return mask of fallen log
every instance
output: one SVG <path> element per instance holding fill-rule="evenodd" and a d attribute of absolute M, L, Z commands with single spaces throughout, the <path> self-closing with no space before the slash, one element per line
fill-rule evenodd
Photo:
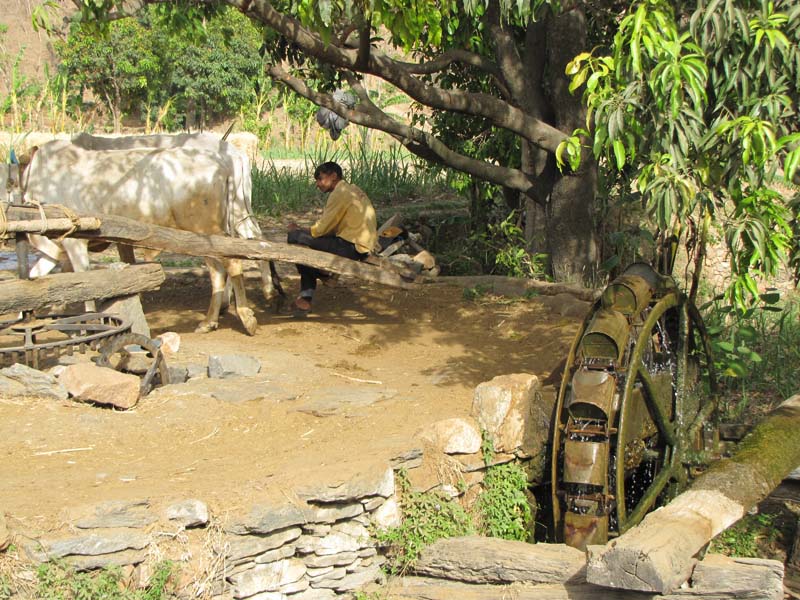
<path fill-rule="evenodd" d="M 78 215 L 82 217 L 96 217 L 101 219 L 101 226 L 95 231 L 80 231 L 73 233 L 73 237 L 91 240 L 103 240 L 194 256 L 279 261 L 304 264 L 331 272 L 355 277 L 384 285 L 406 289 L 412 289 L 416 286 L 393 272 L 388 272 L 372 265 L 313 250 L 302 246 L 258 240 L 248 240 L 217 235 L 201 235 L 186 231 L 157 226 L 111 215 Z M 38 214 L 38 210 L 12 206 L 8 210 L 8 218 L 18 220 L 34 219 Z M 57 216 L 58 207 L 46 207 L 48 218 Z"/>
<path fill-rule="evenodd" d="M 41 277 L 33 280 L 6 280 L 0 283 L 0 314 L 28 310 L 39 310 L 51 305 L 113 298 L 158 289 L 166 278 L 161 264 L 147 263 L 138 265 L 130 265 L 123 268 L 98 269 L 81 273 L 65 273 Z"/>
<path fill-rule="evenodd" d="M 377 595 L 388 600 L 450 600 L 454 598 L 461 600 L 494 600 L 506 598 L 517 600 L 689 600 L 693 599 L 716 600 L 783 600 L 783 564 L 776 560 L 731 558 L 717 555 L 710 555 L 697 566 L 690 585 L 668 594 L 640 593 L 623 590 L 611 590 L 580 581 L 542 584 L 516 583 L 509 585 L 472 584 L 456 580 L 455 575 L 447 580 L 417 577 L 408 577 L 390 581 Z"/>
<path fill-rule="evenodd" d="M 690 578 L 699 553 L 715 536 L 738 520 L 780 484 L 783 478 L 800 463 L 800 395 L 794 395 L 774 410 L 745 437 L 733 457 L 715 463 L 692 483 L 691 487 L 667 505 L 647 515 L 640 524 L 604 546 L 589 546 L 588 581 L 601 586 L 665 593 L 675 590 Z"/>

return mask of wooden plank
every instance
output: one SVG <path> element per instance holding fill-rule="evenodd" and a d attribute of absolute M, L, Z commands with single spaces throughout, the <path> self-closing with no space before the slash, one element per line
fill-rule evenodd
<path fill-rule="evenodd" d="M 217 235 L 201 235 L 185 231 L 152 225 L 112 215 L 78 215 L 84 217 L 96 217 L 101 219 L 101 227 L 95 232 L 75 232 L 72 236 L 92 240 L 104 240 L 194 256 L 206 256 L 261 260 L 272 260 L 304 264 L 324 270 L 398 288 L 413 289 L 416 285 L 404 279 L 396 273 L 385 271 L 372 265 L 309 249 L 303 246 L 271 242 L 264 240 L 248 240 Z M 8 219 L 23 220 L 36 217 L 38 210 L 13 206 L 8 209 Z M 46 210 L 56 216 L 57 207 L 47 206 Z"/>
<path fill-rule="evenodd" d="M 88 272 L 55 274 L 31 280 L 7 280 L 0 283 L 0 314 L 28 310 L 39 310 L 52 305 L 127 296 L 141 292 L 158 289 L 165 279 L 165 275 L 162 266 L 153 262 L 139 265 L 130 265 L 120 268 L 96 269 Z"/>
<path fill-rule="evenodd" d="M 794 395 L 773 411 L 746 436 L 732 457 L 715 463 L 691 484 L 690 488 L 664 507 L 647 515 L 640 524 L 604 546 L 589 547 L 588 582 L 604 586 L 663 593 L 675 590 L 689 579 L 698 554 L 711 539 L 738 520 L 760 501 L 767 497 L 800 462 L 800 395 Z"/>

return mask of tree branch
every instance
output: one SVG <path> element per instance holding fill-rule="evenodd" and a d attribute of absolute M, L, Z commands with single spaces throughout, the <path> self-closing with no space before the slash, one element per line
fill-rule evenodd
<path fill-rule="evenodd" d="M 486 118 L 495 125 L 518 135 L 550 152 L 554 152 L 566 135 L 556 128 L 527 114 L 523 110 L 488 94 L 463 92 L 458 90 L 446 90 L 423 83 L 399 62 L 373 49 L 368 58 L 366 68 L 358 69 L 358 51 L 337 46 L 331 43 L 326 43 L 318 36 L 302 26 L 298 20 L 278 12 L 267 0 L 224 0 L 229 4 L 280 33 L 309 55 L 338 68 L 357 71 L 377 76 L 394 85 L 415 100 L 432 108 L 452 111 Z"/>
<path fill-rule="evenodd" d="M 318 105 L 329 109 L 357 124 L 380 130 L 393 136 L 412 152 L 424 158 L 433 160 L 492 183 L 506 186 L 526 194 L 532 187 L 533 183 L 522 171 L 488 163 L 480 160 L 471 159 L 452 150 L 434 136 L 420 129 L 403 124 L 388 115 L 371 102 L 359 82 L 353 81 L 354 88 L 361 101 L 353 111 L 334 101 L 330 95 L 319 93 L 309 87 L 304 81 L 292 76 L 279 66 L 272 65 L 267 69 L 270 76 L 282 82 L 297 93 Z"/>
<path fill-rule="evenodd" d="M 506 83 L 511 93 L 511 97 L 517 105 L 522 106 L 522 101 L 526 94 L 525 75 L 521 58 L 517 50 L 516 45 L 508 29 L 504 28 L 500 22 L 498 0 L 491 0 L 486 14 L 489 30 L 495 43 L 495 52 L 497 60 L 503 79 Z"/>

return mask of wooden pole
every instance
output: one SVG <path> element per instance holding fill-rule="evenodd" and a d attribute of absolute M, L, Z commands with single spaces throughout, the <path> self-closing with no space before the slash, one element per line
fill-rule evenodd
<path fill-rule="evenodd" d="M 6 231 L 15 233 L 20 232 L 41 234 L 44 235 L 48 233 L 60 233 L 74 230 L 95 230 L 99 229 L 101 221 L 96 218 L 81 218 L 74 221 L 68 218 L 61 218 L 49 219 L 45 221 L 39 220 L 11 221 L 7 222 L 5 226 Z"/>
<path fill-rule="evenodd" d="M 152 225 L 113 215 L 78 215 L 82 217 L 95 217 L 101 220 L 100 228 L 95 231 L 77 231 L 72 236 L 90 240 L 102 240 L 168 251 L 191 256 L 205 256 L 260 260 L 273 260 L 304 264 L 331 272 L 352 276 L 384 285 L 406 289 L 413 289 L 417 286 L 393 272 L 389 272 L 364 262 L 355 261 L 327 253 L 313 250 L 302 246 L 271 242 L 264 240 L 248 240 L 218 235 L 202 235 L 186 231 Z M 39 215 L 38 210 L 12 206 L 8 210 L 8 220 L 23 220 L 34 219 Z M 50 219 L 50 213 L 56 216 L 57 207 L 44 207 Z"/>
<path fill-rule="evenodd" d="M 129 265 L 122 268 L 95 269 L 87 272 L 55 274 L 31 280 L 7 280 L 0 283 L 0 314 L 28 310 L 39 310 L 51 305 L 127 296 L 141 292 L 157 289 L 166 280 L 162 266 L 153 262 L 137 265 Z"/>
<path fill-rule="evenodd" d="M 737 521 L 773 490 L 800 462 L 800 393 L 783 402 L 745 437 L 732 457 L 715 463 L 691 484 L 690 488 L 664 507 L 648 514 L 640 524 L 604 546 L 590 546 L 587 578 L 590 583 L 609 587 L 663 593 L 674 591 L 688 580 L 697 561 L 697 555 L 714 537 Z"/>

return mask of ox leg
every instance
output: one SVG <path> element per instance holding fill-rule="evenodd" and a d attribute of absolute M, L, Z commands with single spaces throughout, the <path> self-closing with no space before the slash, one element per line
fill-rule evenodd
<path fill-rule="evenodd" d="M 211 281 L 211 299 L 205 320 L 200 323 L 195 331 L 199 333 L 207 333 L 216 330 L 219 324 L 219 315 L 223 299 L 225 284 L 225 268 L 220 260 L 212 257 L 206 257 L 205 260 Z"/>
<path fill-rule="evenodd" d="M 275 268 L 274 261 L 259 261 L 259 265 L 261 276 L 261 290 L 266 301 L 271 302 L 277 296 L 285 297 L 285 293 L 282 287 L 280 279 Z"/>
<path fill-rule="evenodd" d="M 33 247 L 43 255 L 30 270 L 30 278 L 37 278 L 49 274 L 59 263 L 64 257 L 62 250 L 57 244 L 45 236 L 35 235 L 29 235 L 28 240 Z"/>
<path fill-rule="evenodd" d="M 244 327 L 248 335 L 255 335 L 258 324 L 252 309 L 250 309 L 247 301 L 244 282 L 243 269 L 241 260 L 235 259 L 225 259 L 224 263 L 229 276 L 235 300 L 236 308 L 236 312 Z"/>

